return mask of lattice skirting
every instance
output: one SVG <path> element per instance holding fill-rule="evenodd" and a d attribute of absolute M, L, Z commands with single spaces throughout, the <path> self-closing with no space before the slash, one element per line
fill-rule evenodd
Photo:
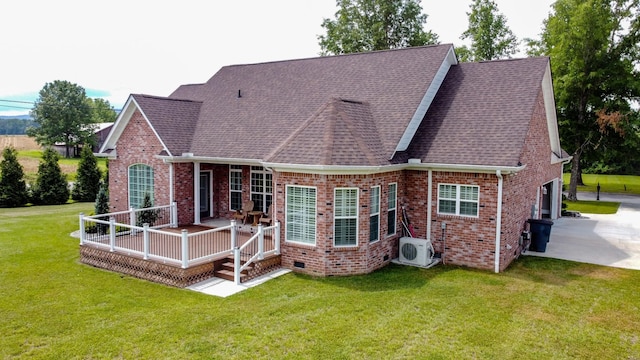
<path fill-rule="evenodd" d="M 214 266 L 213 262 L 206 263 L 185 269 L 169 265 L 132 257 L 83 245 L 80 245 L 80 261 L 85 264 L 147 280 L 172 286 L 183 288 L 188 286 L 213 277 L 214 271 Z"/>
<path fill-rule="evenodd" d="M 275 255 L 267 258 L 263 260 L 259 260 L 255 262 L 255 266 L 250 269 L 249 270 L 246 278 L 242 280 L 244 282 L 269 273 L 273 271 L 277 270 L 281 268 L 281 255 Z"/>

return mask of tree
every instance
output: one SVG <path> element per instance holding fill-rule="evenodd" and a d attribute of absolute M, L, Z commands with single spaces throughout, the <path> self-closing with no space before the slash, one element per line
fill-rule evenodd
<path fill-rule="evenodd" d="M 475 0 L 470 6 L 471 12 L 467 13 L 469 21 L 469 27 L 461 36 L 462 40 L 470 38 L 472 41 L 469 51 L 470 52 L 469 61 L 485 61 L 511 57 L 518 49 L 518 40 L 506 24 L 507 20 L 503 14 L 498 13 L 498 8 L 495 2 L 491 0 Z"/>
<path fill-rule="evenodd" d="M 58 142 L 64 143 L 66 147 L 65 157 L 71 157 L 70 148 L 77 144 L 94 143 L 94 129 L 91 125 L 92 117 L 92 111 L 87 100 L 84 88 L 66 81 L 57 80 L 52 83 L 48 83 L 41 89 L 31 114 L 38 127 L 32 127 L 27 130 L 28 135 L 34 137 L 39 144 L 45 146 L 51 146 Z"/>
<path fill-rule="evenodd" d="M 95 200 L 95 205 L 94 209 L 96 215 L 105 214 L 109 213 L 109 203 L 108 194 L 106 186 L 102 185 L 99 190 Z M 96 228 L 98 234 L 106 234 L 109 226 L 107 224 L 97 223 Z M 106 220 L 106 216 L 98 218 L 100 220 Z"/>
<path fill-rule="evenodd" d="M 148 209 L 153 207 L 153 202 L 148 192 L 144 193 L 143 201 L 141 207 L 142 209 L 146 209 L 139 212 L 137 216 L 136 226 L 143 226 L 146 222 L 149 226 L 153 226 L 157 220 L 159 216 L 159 211 L 156 209 Z"/>
<path fill-rule="evenodd" d="M 11 147 L 6 147 L 2 153 L 3 159 L 0 163 L 0 206 L 5 207 L 13 207 L 25 205 L 28 201 L 28 193 L 25 181 L 24 180 L 24 173 L 22 165 L 17 161 L 17 151 Z"/>
<path fill-rule="evenodd" d="M 558 0 L 553 5 L 553 11 L 545 21 L 541 39 L 530 52 L 550 55 L 554 83 L 560 135 L 563 144 L 572 155 L 571 178 L 568 194 L 568 200 L 577 200 L 577 185 L 582 183 L 581 174 L 585 158 L 597 156 L 599 144 L 610 143 L 606 138 L 612 134 L 623 135 L 625 126 L 620 126 L 634 118 L 631 104 L 640 94 L 639 74 L 637 70 L 639 56 L 640 21 L 636 14 L 640 11 L 639 0 Z"/>
<path fill-rule="evenodd" d="M 324 19 L 321 25 L 326 31 L 326 35 L 318 36 L 322 55 L 354 53 L 435 44 L 439 41 L 437 35 L 422 28 L 427 19 L 427 15 L 423 14 L 419 1 L 411 0 L 336 0 L 338 10 L 335 15 L 335 19 Z"/>
<path fill-rule="evenodd" d="M 39 165 L 36 182 L 33 187 L 32 196 L 32 203 L 40 205 L 54 205 L 65 204 L 69 198 L 69 191 L 66 177 L 62 172 L 58 163 L 58 155 L 52 148 L 46 148 L 43 153 L 43 158 Z"/>
<path fill-rule="evenodd" d="M 81 153 L 81 156 L 77 171 L 77 177 L 71 195 L 73 200 L 84 202 L 90 202 L 95 201 L 97 195 L 100 188 L 101 180 L 102 175 L 97 163 L 96 158 L 89 146 L 84 146 Z"/>
<path fill-rule="evenodd" d="M 93 98 L 87 98 L 87 102 L 91 109 L 91 123 L 106 123 L 115 122 L 117 117 L 117 113 L 110 104 L 109 101 L 99 98 L 91 99 Z"/>

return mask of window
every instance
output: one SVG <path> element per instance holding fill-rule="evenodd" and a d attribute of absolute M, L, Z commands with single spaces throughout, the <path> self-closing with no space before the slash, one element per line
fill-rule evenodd
<path fill-rule="evenodd" d="M 152 167 L 144 164 L 134 164 L 129 167 L 128 172 L 128 182 L 129 186 L 128 190 L 129 198 L 129 206 L 135 208 L 141 208 L 145 194 L 148 193 L 152 202 L 154 201 L 154 172 Z"/>
<path fill-rule="evenodd" d="M 446 184 L 439 184 L 438 199 L 438 213 L 445 214 L 474 217 L 478 217 L 479 201 L 479 187 L 477 186 L 458 185 Z"/>
<path fill-rule="evenodd" d="M 334 246 L 353 246 L 357 245 L 358 224 L 358 188 L 336 188 L 334 191 Z"/>
<path fill-rule="evenodd" d="M 388 185 L 388 207 L 387 220 L 388 228 L 387 235 L 392 235 L 396 233 L 397 213 L 397 183 L 392 183 Z"/>
<path fill-rule="evenodd" d="M 379 240 L 379 234 L 380 212 L 380 186 L 375 186 L 370 189 L 370 221 L 369 241 L 372 242 Z"/>
<path fill-rule="evenodd" d="M 230 210 L 238 210 L 242 208 L 242 167 L 239 165 L 229 165 L 229 180 L 230 202 Z"/>
<path fill-rule="evenodd" d="M 287 186 L 286 191 L 286 236 L 285 240 L 288 241 L 315 245 L 316 241 L 316 189 L 311 187 L 293 186 Z"/>
<path fill-rule="evenodd" d="M 251 200 L 254 201 L 254 210 L 258 211 L 267 212 L 269 206 L 272 202 L 272 174 L 264 169 L 263 167 L 257 166 L 251 166 Z"/>

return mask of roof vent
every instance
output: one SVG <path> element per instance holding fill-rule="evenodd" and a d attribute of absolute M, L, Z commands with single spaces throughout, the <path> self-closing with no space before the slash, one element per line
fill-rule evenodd
<path fill-rule="evenodd" d="M 408 158 L 408 163 L 411 164 L 419 164 L 421 163 L 421 159 L 417 158 L 410 158 L 409 160 Z"/>
<path fill-rule="evenodd" d="M 237 97 L 240 98 L 242 97 L 241 91 L 239 88 Z"/>

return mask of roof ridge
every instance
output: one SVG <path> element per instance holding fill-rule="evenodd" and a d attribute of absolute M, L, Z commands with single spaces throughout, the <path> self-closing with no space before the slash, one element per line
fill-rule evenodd
<path fill-rule="evenodd" d="M 290 62 L 307 61 L 328 58 L 340 58 L 360 56 L 392 52 L 409 51 L 421 49 L 448 46 L 455 46 L 451 43 L 446 43 L 442 44 L 434 44 L 419 46 L 412 46 L 401 48 L 385 49 L 350 53 L 322 56 L 306 57 L 291 59 L 287 59 L 267 61 L 252 63 L 242 63 L 223 66 L 222 68 L 228 68 L 248 66 L 253 66 L 269 64 L 288 63 Z"/>
<path fill-rule="evenodd" d="M 185 102 L 200 103 L 202 105 L 203 101 L 194 100 L 190 99 L 180 98 L 167 97 L 152 95 L 137 93 L 139 94 L 131 94 L 132 96 L 137 97 L 142 97 L 151 99 L 162 100 L 176 101 Z"/>

